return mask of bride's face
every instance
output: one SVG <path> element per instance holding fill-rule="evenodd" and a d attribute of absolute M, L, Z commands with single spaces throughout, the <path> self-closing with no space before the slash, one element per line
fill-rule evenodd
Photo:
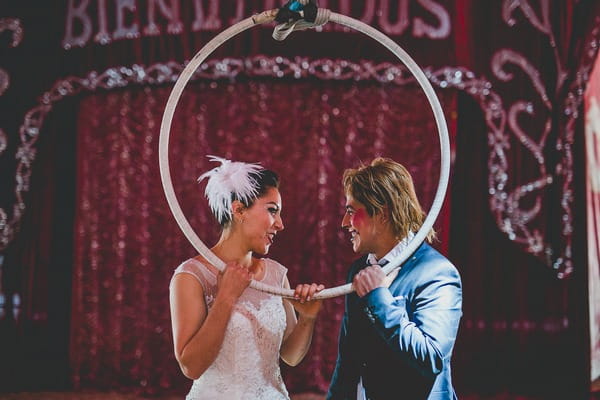
<path fill-rule="evenodd" d="M 267 254 L 271 245 L 273 244 L 276 234 L 284 228 L 281 216 L 282 203 L 280 194 L 278 189 L 274 188 L 269 188 L 264 195 L 256 199 L 253 204 L 242 212 L 241 232 L 248 247 L 248 250 L 260 254 Z"/>

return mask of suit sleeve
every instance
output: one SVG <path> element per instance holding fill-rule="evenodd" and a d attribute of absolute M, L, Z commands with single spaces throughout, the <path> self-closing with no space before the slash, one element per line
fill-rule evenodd
<path fill-rule="evenodd" d="M 415 295 L 410 304 L 411 316 L 407 310 L 406 299 L 401 297 L 394 297 L 388 288 L 377 288 L 363 297 L 364 311 L 375 328 L 391 349 L 407 360 L 425 376 L 435 376 L 442 371 L 445 359 L 451 356 L 462 311 L 462 292 L 460 278 L 455 268 L 445 259 L 436 259 L 421 266 L 425 276 L 415 285 Z"/>

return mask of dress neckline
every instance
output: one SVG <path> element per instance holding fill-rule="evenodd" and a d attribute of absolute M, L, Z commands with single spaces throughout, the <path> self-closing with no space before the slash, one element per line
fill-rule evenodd
<path fill-rule="evenodd" d="M 206 263 L 200 260 L 199 261 L 196 257 L 192 257 L 194 258 L 189 259 L 200 265 L 204 267 L 210 274 L 214 276 L 215 280 L 217 279 L 217 268 L 207 262 Z M 263 282 L 266 278 L 269 270 L 271 269 L 269 268 L 268 267 L 268 263 L 266 258 L 262 258 L 258 260 L 261 260 L 264 264 L 264 268 L 263 275 L 260 280 L 255 279 L 255 281 L 259 282 Z"/>

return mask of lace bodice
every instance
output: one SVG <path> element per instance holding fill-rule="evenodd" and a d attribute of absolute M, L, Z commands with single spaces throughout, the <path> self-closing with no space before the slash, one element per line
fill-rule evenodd
<path fill-rule="evenodd" d="M 286 316 L 282 298 L 248 288 L 237 301 L 228 324 L 221 349 L 215 361 L 194 383 L 186 399 L 221 399 L 225 400 L 248 399 L 260 399 L 269 400 L 290 399 L 282 379 L 279 366 L 279 352 L 286 326 Z M 197 279 L 203 287 L 206 305 L 209 313 L 217 292 L 216 277 L 207 267 L 197 260 L 191 258 L 179 266 L 175 271 L 174 276 L 180 273 L 189 273 Z M 265 259 L 265 274 L 261 282 L 274 286 L 282 286 L 287 269 L 273 260 Z"/>

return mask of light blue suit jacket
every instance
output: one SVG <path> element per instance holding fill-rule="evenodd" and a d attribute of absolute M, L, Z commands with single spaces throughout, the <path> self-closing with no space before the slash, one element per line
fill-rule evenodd
<path fill-rule="evenodd" d="M 429 245 L 424 242 L 404 264 L 389 288 L 376 288 L 361 299 L 354 292 L 346 296 L 346 306 L 340 332 L 338 358 L 327 398 L 333 400 L 350 399 L 355 400 L 357 384 L 361 376 L 369 400 L 394 399 L 421 399 L 436 400 L 456 398 L 451 379 L 450 361 L 462 312 L 462 291 L 459 273 L 449 261 Z M 349 283 L 360 269 L 366 268 L 366 255 L 352 265 L 348 278 Z"/>

